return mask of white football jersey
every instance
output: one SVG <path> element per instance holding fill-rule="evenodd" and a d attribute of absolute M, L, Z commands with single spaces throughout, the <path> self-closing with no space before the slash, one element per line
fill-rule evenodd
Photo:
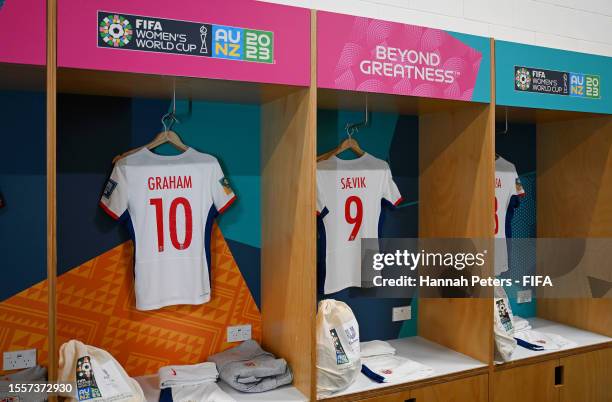
<path fill-rule="evenodd" d="M 317 213 L 322 219 L 324 230 L 322 243 L 325 248 L 325 275 L 324 294 L 330 294 L 351 286 L 361 287 L 361 250 L 360 239 L 365 238 L 378 238 L 381 209 L 381 203 L 383 199 L 396 206 L 401 202 L 401 196 L 386 162 L 366 153 L 359 158 L 352 160 L 342 160 L 334 156 L 317 164 Z"/>
<path fill-rule="evenodd" d="M 524 196 L 525 192 L 523 188 L 514 165 L 501 157 L 497 157 L 495 165 L 496 166 L 495 179 L 495 238 L 506 238 L 506 215 L 512 195 Z M 498 275 L 508 270 L 508 259 L 507 248 L 504 243 L 503 247 L 500 246 L 495 248 L 495 275 Z M 500 245 L 500 241 L 495 244 Z"/>
<path fill-rule="evenodd" d="M 211 296 L 209 275 L 211 230 L 214 218 L 225 210 L 236 198 L 215 157 L 198 152 L 191 148 L 179 155 L 165 156 L 155 154 L 144 148 L 120 160 L 116 163 L 102 195 L 100 205 L 113 218 L 118 219 L 126 212 L 133 229 L 135 252 L 135 273 L 136 307 L 140 310 L 154 310 L 168 305 L 187 304 L 201 304 L 209 301 Z"/>

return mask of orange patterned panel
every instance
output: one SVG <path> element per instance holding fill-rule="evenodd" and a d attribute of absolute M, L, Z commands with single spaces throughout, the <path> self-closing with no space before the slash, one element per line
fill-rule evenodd
<path fill-rule="evenodd" d="M 45 280 L 7 299 L 0 303 L 0 352 L 37 348 L 37 360 L 39 364 L 46 365 L 48 360 L 48 294 L 47 281 Z"/>
<path fill-rule="evenodd" d="M 78 339 L 85 343 L 105 349 L 113 355 L 132 376 L 155 373 L 161 366 L 171 364 L 190 364 L 205 361 L 208 355 L 236 346 L 226 342 L 226 329 L 228 325 L 251 324 L 253 338 L 261 343 L 261 315 L 220 231 L 215 224 L 211 241 L 212 273 L 212 298 L 209 303 L 197 306 L 173 306 L 146 312 L 136 310 L 133 277 L 133 242 L 127 242 L 58 277 L 57 286 L 58 321 L 57 328 L 59 345 L 71 339 Z M 34 348 L 39 349 L 38 362 L 46 365 L 48 352 L 47 337 L 47 285 L 44 281 L 0 303 L 0 351 Z"/>
<path fill-rule="evenodd" d="M 132 376 L 155 373 L 161 366 L 171 364 L 191 364 L 205 361 L 207 356 L 234 346 L 226 342 L 226 329 L 228 325 L 252 323 L 253 338 L 261 342 L 261 315 L 219 229 L 215 224 L 211 243 L 212 271 L 212 297 L 209 303 L 197 306 L 172 306 L 153 311 L 139 311 L 135 309 L 132 242 L 127 242 L 58 277 L 58 340 L 59 344 L 74 338 L 106 350 L 114 356 Z"/>

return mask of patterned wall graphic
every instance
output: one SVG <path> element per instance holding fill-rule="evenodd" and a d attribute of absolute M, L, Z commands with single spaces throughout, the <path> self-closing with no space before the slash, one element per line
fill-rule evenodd
<path fill-rule="evenodd" d="M 88 344 L 96 345 L 110 352 L 132 376 L 155 373 L 160 366 L 171 364 L 191 364 L 204 361 L 208 355 L 235 346 L 226 342 L 226 327 L 230 325 L 251 323 L 253 327 L 253 338 L 261 342 L 261 316 L 219 229 L 215 226 L 211 243 L 212 259 L 212 302 L 198 306 L 174 306 L 154 311 L 141 312 L 135 309 L 135 299 L 133 281 L 133 247 L 131 242 L 127 242 L 68 272 L 60 277 L 58 283 L 58 335 L 60 344 L 72 338 L 77 338 Z"/>
<path fill-rule="evenodd" d="M 133 281 L 133 242 L 126 242 L 58 277 L 58 344 L 74 338 L 109 351 L 132 376 L 155 373 L 161 366 L 171 364 L 191 364 L 204 361 L 208 355 L 236 346 L 226 342 L 226 326 L 251 323 L 253 331 L 253 338 L 261 343 L 261 315 L 219 228 L 215 225 L 211 244 L 212 258 L 212 300 L 207 304 L 196 306 L 172 306 L 160 310 L 143 312 L 135 309 L 135 299 Z M 39 360 L 46 363 L 47 346 L 46 283 L 43 282 L 0 303 L 0 349 L 7 350 L 36 346 L 41 352 Z"/>
<path fill-rule="evenodd" d="M 48 292 L 47 281 L 45 280 L 7 299 L 0 304 L 0 350 L 4 351 L 36 348 L 38 364 L 46 365 L 48 361 Z"/>

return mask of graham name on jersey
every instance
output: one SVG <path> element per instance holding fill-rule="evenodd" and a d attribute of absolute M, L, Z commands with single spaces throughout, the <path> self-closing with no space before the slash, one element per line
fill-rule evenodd
<path fill-rule="evenodd" d="M 344 177 L 340 179 L 340 187 L 342 190 L 347 189 L 351 189 L 366 188 L 366 177 Z"/>
<path fill-rule="evenodd" d="M 189 174 L 189 176 L 162 176 L 164 177 L 157 176 L 148 178 L 148 186 L 149 190 L 160 190 L 183 189 L 192 189 L 192 178 Z"/>

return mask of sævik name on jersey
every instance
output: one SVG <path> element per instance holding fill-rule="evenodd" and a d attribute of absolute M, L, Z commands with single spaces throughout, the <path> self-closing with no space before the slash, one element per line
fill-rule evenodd
<path fill-rule="evenodd" d="M 340 181 L 341 185 L 341 189 L 349 189 L 366 188 L 366 177 L 343 177 Z"/>
<path fill-rule="evenodd" d="M 162 177 L 158 176 L 148 178 L 148 186 L 149 190 L 160 190 L 183 189 L 192 189 L 192 178 L 189 174 L 189 176 L 166 176 Z"/>

